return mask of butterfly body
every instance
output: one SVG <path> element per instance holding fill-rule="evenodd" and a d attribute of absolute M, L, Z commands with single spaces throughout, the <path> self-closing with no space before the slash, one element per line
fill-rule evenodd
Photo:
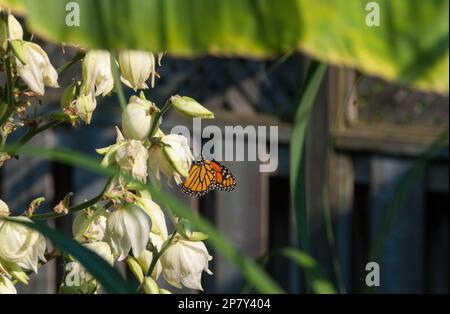
<path fill-rule="evenodd" d="M 213 190 L 233 191 L 236 185 L 236 180 L 229 169 L 215 160 L 209 160 L 202 157 L 202 159 L 194 162 L 190 170 L 189 175 L 182 187 L 183 192 L 191 196 L 201 196 Z"/>

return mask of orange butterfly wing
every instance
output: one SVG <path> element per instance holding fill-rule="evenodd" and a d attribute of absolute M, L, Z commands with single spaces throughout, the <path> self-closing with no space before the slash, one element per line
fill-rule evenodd
<path fill-rule="evenodd" d="M 215 188 L 221 190 L 228 191 L 233 191 L 236 185 L 236 180 L 230 170 L 223 165 L 215 161 L 211 161 L 211 165 L 212 167 L 215 171 L 216 181 Z"/>
<path fill-rule="evenodd" d="M 202 161 L 194 162 L 190 170 L 188 178 L 186 180 L 183 184 L 182 189 L 183 192 L 191 196 L 201 196 L 205 194 L 211 190 L 215 187 L 215 179 L 214 172 L 209 164 Z"/>
<path fill-rule="evenodd" d="M 214 189 L 229 191 L 234 190 L 236 183 L 236 179 L 226 167 L 217 162 L 204 159 L 194 162 L 190 170 L 189 175 L 182 187 L 183 192 L 191 196 L 202 196 Z"/>

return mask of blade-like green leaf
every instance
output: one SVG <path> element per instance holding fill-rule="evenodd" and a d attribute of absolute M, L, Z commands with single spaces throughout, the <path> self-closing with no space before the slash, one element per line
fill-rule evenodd
<path fill-rule="evenodd" d="M 293 260 L 298 266 L 302 268 L 307 275 L 308 280 L 311 287 L 315 293 L 324 294 L 332 294 L 337 293 L 331 282 L 325 276 L 315 260 L 311 256 L 306 253 L 302 251 L 289 248 L 287 248 L 282 251 L 283 255 Z"/>
<path fill-rule="evenodd" d="M 297 111 L 294 122 L 291 139 L 290 154 L 290 181 L 291 193 L 293 201 L 293 205 L 295 210 L 298 236 L 298 241 L 300 248 L 308 252 L 309 248 L 307 219 L 306 198 L 305 175 L 304 150 L 306 132 L 309 120 L 311 109 L 326 71 L 326 65 L 313 61 L 308 70 L 305 80 L 303 89 L 301 93 Z"/>
<path fill-rule="evenodd" d="M 62 251 L 72 256 L 82 264 L 88 272 L 94 276 L 102 286 L 105 291 L 111 293 L 135 293 L 137 289 L 133 289 L 121 276 L 115 269 L 102 258 L 90 250 L 84 247 L 79 243 L 49 227 L 42 223 L 32 223 L 16 220 L 13 218 L 5 218 L 12 222 L 19 223 L 36 230 L 52 241 L 54 245 Z"/>
<path fill-rule="evenodd" d="M 134 180 L 129 174 L 123 172 L 119 174 L 127 179 L 132 181 L 135 186 L 140 189 L 144 189 L 150 192 L 154 201 L 158 202 L 161 206 L 169 209 L 174 213 L 189 220 L 195 228 L 208 235 L 208 241 L 213 247 L 233 264 L 236 268 L 240 270 L 247 281 L 261 293 L 282 293 L 283 291 L 276 282 L 272 279 L 254 262 L 237 249 L 223 236 L 215 229 L 213 225 L 198 215 L 194 213 L 187 207 L 172 197 L 152 186 L 148 186 Z M 113 168 L 100 168 L 98 160 L 72 150 L 55 148 L 50 149 L 26 145 L 20 148 L 20 154 L 44 158 L 75 166 L 79 166 L 99 174 L 106 175 L 111 177 L 118 174 L 117 170 Z M 16 149 L 14 145 L 5 147 L 7 152 Z"/>
<path fill-rule="evenodd" d="M 26 15 L 32 31 L 56 42 L 75 43 L 88 48 L 129 48 L 168 52 L 175 55 L 189 56 L 207 54 L 264 57 L 299 49 L 324 62 L 350 66 L 364 72 L 424 89 L 447 93 L 449 89 L 449 64 L 448 33 L 449 0 L 379 0 L 375 1 L 359 0 L 346 1 L 328 0 L 188 0 L 79 0 L 70 2 L 79 4 L 80 26 L 66 25 L 66 17 L 70 20 L 75 11 L 65 6 L 71 1 L 51 0 L 0 0 L 0 5 L 9 6 Z M 366 23 L 374 15 L 379 17 L 379 27 Z M 376 7 L 366 7 L 370 1 Z"/>
<path fill-rule="evenodd" d="M 308 126 L 311 109 L 315 101 L 317 93 L 319 89 L 326 71 L 327 66 L 314 61 L 310 65 L 305 78 L 303 88 L 300 94 L 300 98 L 297 111 L 295 116 L 290 145 L 290 186 L 293 205 L 295 212 L 297 231 L 297 239 L 299 247 L 306 252 L 309 252 L 309 241 L 308 220 L 306 202 L 305 169 L 305 151 L 304 153 L 307 126 Z M 311 282 L 308 272 L 306 274 L 307 282 Z"/>

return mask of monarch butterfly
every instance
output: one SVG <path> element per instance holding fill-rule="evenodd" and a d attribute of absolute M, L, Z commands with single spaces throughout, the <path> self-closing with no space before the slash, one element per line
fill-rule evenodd
<path fill-rule="evenodd" d="M 213 159 L 211 160 L 206 159 L 202 156 L 201 160 L 196 161 L 193 163 L 189 172 L 189 176 L 183 184 L 182 191 L 186 194 L 192 196 L 200 196 L 204 195 L 210 191 L 216 189 L 226 191 L 233 191 L 236 185 L 236 180 L 228 168 Z"/>

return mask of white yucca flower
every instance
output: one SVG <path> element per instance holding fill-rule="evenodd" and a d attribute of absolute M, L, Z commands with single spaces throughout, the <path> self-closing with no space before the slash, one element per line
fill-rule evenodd
<path fill-rule="evenodd" d="M 204 271 L 209 274 L 213 274 L 208 268 L 208 263 L 212 258 L 209 254 L 203 242 L 199 241 L 196 242 L 187 240 L 178 235 L 176 235 L 168 249 L 164 253 L 161 258 L 163 269 L 163 276 L 168 283 L 178 288 L 184 286 L 188 288 L 202 290 L 201 280 L 202 272 Z"/>
<path fill-rule="evenodd" d="M 95 96 L 100 96 L 98 95 L 106 96 L 113 90 L 114 86 L 114 81 L 111 66 L 111 56 L 108 51 L 100 50 L 91 50 L 86 53 L 84 58 L 82 68 L 83 76 L 83 80 L 87 91 L 95 91 Z"/>
<path fill-rule="evenodd" d="M 128 140 L 117 149 L 115 156 L 115 160 L 119 167 L 124 171 L 130 172 L 133 177 L 138 180 L 142 182 L 146 182 L 147 174 L 147 167 L 148 153 L 141 141 L 135 140 Z"/>
<path fill-rule="evenodd" d="M 154 56 L 152 53 L 143 51 L 135 50 L 127 50 L 119 52 L 119 62 L 121 73 L 121 79 L 124 84 L 136 91 L 138 89 L 147 89 L 148 87 L 146 81 L 152 76 L 151 86 L 154 87 L 154 82 L 156 73 L 155 70 L 155 65 L 156 61 Z"/>
<path fill-rule="evenodd" d="M 151 126 L 156 118 L 156 113 L 159 109 L 151 102 L 140 98 L 136 96 L 132 96 L 129 100 L 129 102 L 122 114 L 122 128 L 124 135 L 127 139 L 144 140 L 150 136 L 149 134 Z M 159 124 L 162 122 L 160 118 L 156 126 L 155 131 L 159 128 Z"/>
<path fill-rule="evenodd" d="M 16 57 L 16 66 L 18 74 L 21 78 L 33 92 L 39 95 L 44 95 L 45 90 L 45 86 L 56 88 L 59 87 L 58 82 L 58 76 L 57 72 L 51 63 L 45 51 L 37 44 L 30 42 L 23 42 L 22 48 L 23 54 L 23 58 L 26 64 L 22 64 Z"/>
<path fill-rule="evenodd" d="M 151 221 L 147 214 L 138 206 L 131 204 L 123 204 L 116 209 L 108 218 L 106 224 L 106 240 L 111 246 L 113 253 L 117 258 L 120 261 L 126 258 L 131 249 L 135 257 L 140 256 L 145 249 L 149 239 L 149 233 L 151 229 Z"/>
<path fill-rule="evenodd" d="M 186 137 L 176 134 L 168 134 L 170 135 L 165 135 L 160 138 L 160 143 L 154 143 L 149 150 L 149 165 L 156 179 L 160 181 L 160 171 L 169 179 L 169 184 L 172 177 L 177 184 L 182 183 L 182 177 L 187 177 L 193 160 L 194 158 L 191 152 Z"/>
<path fill-rule="evenodd" d="M 39 261 L 47 262 L 44 256 L 46 248 L 46 242 L 45 237 L 38 232 L 23 225 L 12 221 L 0 221 L 0 257 L 6 261 L 13 262 L 22 267 L 33 271 L 37 273 Z M 15 219 L 25 222 L 31 222 L 31 220 L 25 217 L 16 217 Z"/>

